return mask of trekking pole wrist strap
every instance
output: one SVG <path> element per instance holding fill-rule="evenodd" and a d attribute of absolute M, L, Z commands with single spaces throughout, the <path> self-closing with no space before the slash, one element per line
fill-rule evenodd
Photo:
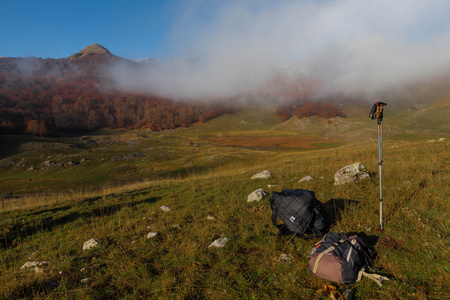
<path fill-rule="evenodd" d="M 376 282 L 378 286 L 382 287 L 382 281 L 384 280 L 388 281 L 389 279 L 386 277 L 378 274 L 374 274 L 366 273 L 364 267 L 363 270 L 362 268 L 358 274 L 358 277 L 356 282 L 359 282 L 362 278 L 363 276 L 371 279 Z"/>

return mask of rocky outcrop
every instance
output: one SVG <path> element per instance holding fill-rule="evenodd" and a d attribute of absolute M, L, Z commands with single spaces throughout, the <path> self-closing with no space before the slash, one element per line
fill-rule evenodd
<path fill-rule="evenodd" d="M 260 188 L 249 194 L 247 198 L 247 202 L 260 201 L 265 198 L 269 194 L 261 188 Z"/>
<path fill-rule="evenodd" d="M 95 248 L 99 245 L 99 243 L 97 239 L 91 239 L 89 240 L 84 242 L 83 246 L 83 250 L 87 250 Z"/>
<path fill-rule="evenodd" d="M 366 167 L 361 164 L 357 162 L 350 165 L 348 165 L 342 168 L 335 173 L 334 178 L 334 185 L 339 185 L 346 184 L 354 182 L 368 178 L 370 178 L 370 174 L 367 171 Z"/>
<path fill-rule="evenodd" d="M 264 171 L 263 171 L 252 176 L 251 179 L 269 179 L 273 177 L 273 175 L 270 171 L 266 170 Z"/>

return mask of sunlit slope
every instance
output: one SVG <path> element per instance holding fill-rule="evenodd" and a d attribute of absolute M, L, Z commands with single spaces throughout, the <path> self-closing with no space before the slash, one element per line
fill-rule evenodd
<path fill-rule="evenodd" d="M 294 117 L 282 123 L 276 116 L 274 105 L 267 104 L 250 107 L 238 113 L 225 115 L 204 123 L 198 123 L 190 127 L 156 132 L 147 129 L 135 130 L 103 130 L 92 133 L 48 138 L 29 136 L 0 136 L 0 195 L 18 195 L 101 187 L 106 184 L 116 185 L 145 180 L 159 180 L 169 178 L 181 178 L 194 174 L 206 174 L 221 168 L 233 168 L 237 166 L 253 166 L 282 154 L 335 148 L 347 145 L 355 147 L 373 143 L 376 148 L 377 132 L 377 122 L 369 118 L 368 113 L 373 103 L 361 102 L 341 103 L 347 117 L 329 119 L 313 117 L 299 119 Z M 388 104 L 384 109 L 383 132 L 383 141 L 386 148 L 394 146 L 401 142 L 437 140 L 444 138 L 448 140 L 450 133 L 450 107 L 448 97 L 441 97 L 430 102 L 417 103 L 409 98 L 385 100 Z"/>
<path fill-rule="evenodd" d="M 229 133 L 243 133 L 251 131 L 259 131 L 270 130 L 275 126 L 280 123 L 280 121 L 275 114 L 276 105 L 268 104 L 258 104 L 245 108 L 240 112 L 221 116 L 204 123 L 199 123 L 183 131 L 183 134 L 196 135 Z"/>

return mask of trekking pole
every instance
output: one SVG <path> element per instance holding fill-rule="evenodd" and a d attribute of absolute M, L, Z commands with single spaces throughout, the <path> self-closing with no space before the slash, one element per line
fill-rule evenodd
<path fill-rule="evenodd" d="M 383 164 L 382 155 L 382 132 L 383 128 L 382 124 L 383 118 L 383 107 L 387 105 L 386 103 L 380 102 L 376 102 L 373 106 L 369 115 L 370 119 L 377 119 L 378 129 L 378 136 L 379 158 L 379 180 L 380 202 L 380 229 L 382 232 L 383 228 L 382 207 L 382 162 Z"/>

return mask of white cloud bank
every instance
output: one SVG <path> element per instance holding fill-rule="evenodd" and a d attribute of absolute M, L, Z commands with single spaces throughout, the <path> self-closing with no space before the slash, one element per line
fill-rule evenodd
<path fill-rule="evenodd" d="M 341 90 L 371 93 L 401 85 L 410 81 L 428 77 L 450 69 L 450 20 L 447 15 L 450 10 L 450 2 L 445 0 L 374 0 L 360 1 L 352 0 L 246 1 L 232 0 L 228 1 L 201 0 L 197 1 L 179 1 L 174 11 L 175 17 L 169 43 L 180 58 L 193 53 L 201 58 L 194 64 L 186 64 L 181 67 L 159 68 L 150 68 L 138 74 L 131 74 L 119 67 L 120 72 L 115 77 L 117 84 L 124 88 L 152 92 L 171 97 L 230 96 L 261 85 L 273 76 L 280 67 L 294 63 L 307 73 L 323 80 L 325 88 L 331 91 Z"/>

